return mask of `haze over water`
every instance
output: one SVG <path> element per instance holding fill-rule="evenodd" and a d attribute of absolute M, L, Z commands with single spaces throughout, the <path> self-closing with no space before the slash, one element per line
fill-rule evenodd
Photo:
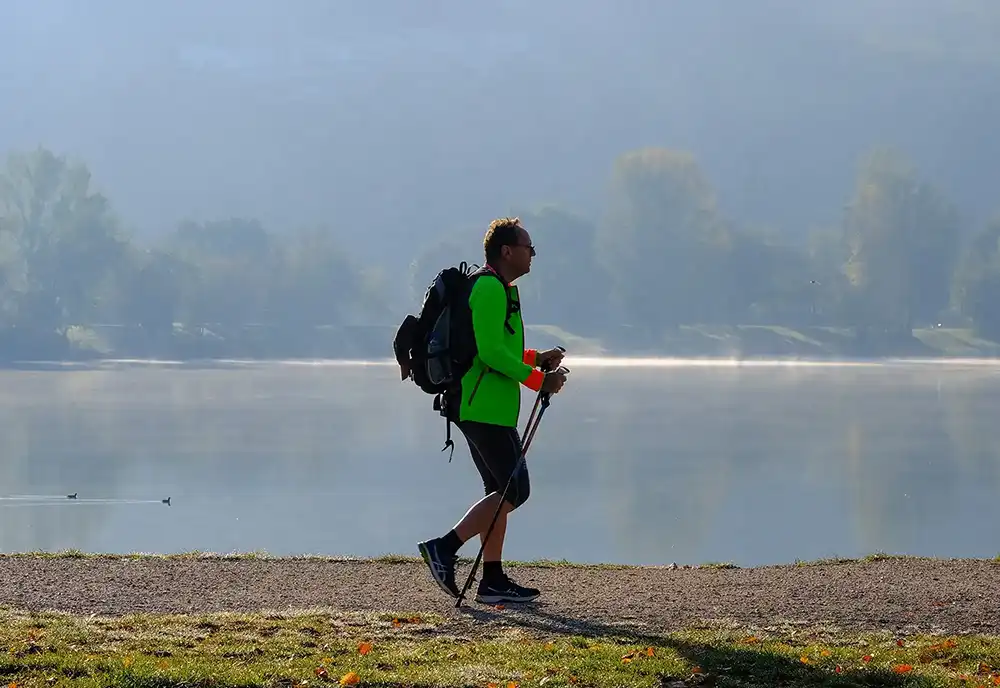
<path fill-rule="evenodd" d="M 731 561 L 742 566 L 835 556 L 859 556 L 876 551 L 932 556 L 993 557 L 1000 551 L 996 537 L 999 439 L 993 410 L 1000 399 L 1000 365 L 981 361 L 911 361 L 848 363 L 568 359 L 572 377 L 546 413 L 529 453 L 532 497 L 510 520 L 506 557 L 649 564 Z M 141 363 L 0 372 L 0 423 L 6 456 L 0 467 L 0 550 L 11 551 L 78 549 L 94 552 L 266 551 L 272 554 L 415 555 L 415 541 L 445 532 L 483 490 L 459 433 L 452 463 L 443 447 L 445 426 L 426 396 L 382 362 L 359 365 L 329 362 L 225 363 L 215 367 Z M 534 397 L 525 389 L 521 430 Z"/>

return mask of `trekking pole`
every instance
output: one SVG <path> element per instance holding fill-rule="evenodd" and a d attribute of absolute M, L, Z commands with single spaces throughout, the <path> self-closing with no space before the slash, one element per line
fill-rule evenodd
<path fill-rule="evenodd" d="M 490 525 L 482 541 L 476 558 L 456 602 L 456 608 L 460 607 L 467 591 L 470 587 L 482 558 L 485 546 L 494 528 L 505 499 L 506 494 L 515 476 L 519 471 L 525 459 L 528 448 L 544 413 L 550 403 L 551 393 L 540 391 L 536 397 L 532 411 L 525 429 L 525 438 L 522 442 L 521 454 L 507 481 Z M 569 372 L 568 368 L 561 366 L 556 370 L 565 373 Z M 538 410 L 538 414 L 535 418 L 535 410 Z"/>

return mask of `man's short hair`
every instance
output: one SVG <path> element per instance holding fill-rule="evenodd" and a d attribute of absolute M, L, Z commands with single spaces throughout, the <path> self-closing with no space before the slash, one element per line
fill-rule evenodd
<path fill-rule="evenodd" d="M 487 229 L 483 243 L 485 256 L 488 263 L 499 259 L 502 245 L 516 245 L 518 241 L 517 229 L 521 228 L 519 217 L 501 217 L 492 221 Z"/>

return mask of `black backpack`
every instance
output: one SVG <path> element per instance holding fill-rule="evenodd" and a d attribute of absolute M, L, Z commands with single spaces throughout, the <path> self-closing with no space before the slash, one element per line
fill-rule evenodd
<path fill-rule="evenodd" d="M 468 300 L 474 281 L 485 274 L 501 279 L 491 268 L 462 263 L 458 266 L 445 268 L 436 275 L 425 291 L 419 315 L 407 314 L 398 328 L 392 342 L 396 361 L 409 370 L 409 376 L 422 391 L 435 396 L 433 408 L 446 418 L 446 441 L 443 449 L 455 449 L 450 434 L 450 423 L 458 419 L 450 404 L 456 404 L 462 378 L 471 366 L 477 352 Z M 507 304 L 508 320 L 515 307 L 508 295 Z M 514 332 L 509 323 L 505 322 L 508 331 Z"/>

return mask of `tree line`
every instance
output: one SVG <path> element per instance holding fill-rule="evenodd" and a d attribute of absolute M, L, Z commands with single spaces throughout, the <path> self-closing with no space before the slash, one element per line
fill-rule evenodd
<path fill-rule="evenodd" d="M 1000 340 L 1000 217 L 983 227 L 968 227 L 956 205 L 898 152 L 878 148 L 862 159 L 838 226 L 787 237 L 743 227 L 722 216 L 714 189 L 691 153 L 649 147 L 624 153 L 614 162 L 601 215 L 590 218 L 553 206 L 519 212 L 540 247 L 535 270 L 520 288 L 530 322 L 556 325 L 573 334 L 615 341 L 621 331 L 655 349 L 665 331 L 688 324 L 844 328 L 861 342 L 898 341 L 911 336 L 914 328 L 945 324 L 969 329 L 985 339 Z M 144 240 L 125 230 L 108 197 L 95 191 L 87 166 L 40 148 L 10 153 L 0 176 L 0 346 L 3 357 L 64 355 L 96 332 L 117 332 L 114 349 L 143 354 L 293 355 L 323 353 L 322 345 L 306 346 L 325 328 L 376 328 L 371 355 L 385 355 L 384 331 L 417 306 L 427 284 L 439 269 L 461 261 L 480 262 L 482 230 L 491 218 L 418 247 L 405 278 L 394 277 L 379 265 L 362 265 L 328 228 L 267 228 L 251 217 L 182 222 L 166 235 Z"/>

